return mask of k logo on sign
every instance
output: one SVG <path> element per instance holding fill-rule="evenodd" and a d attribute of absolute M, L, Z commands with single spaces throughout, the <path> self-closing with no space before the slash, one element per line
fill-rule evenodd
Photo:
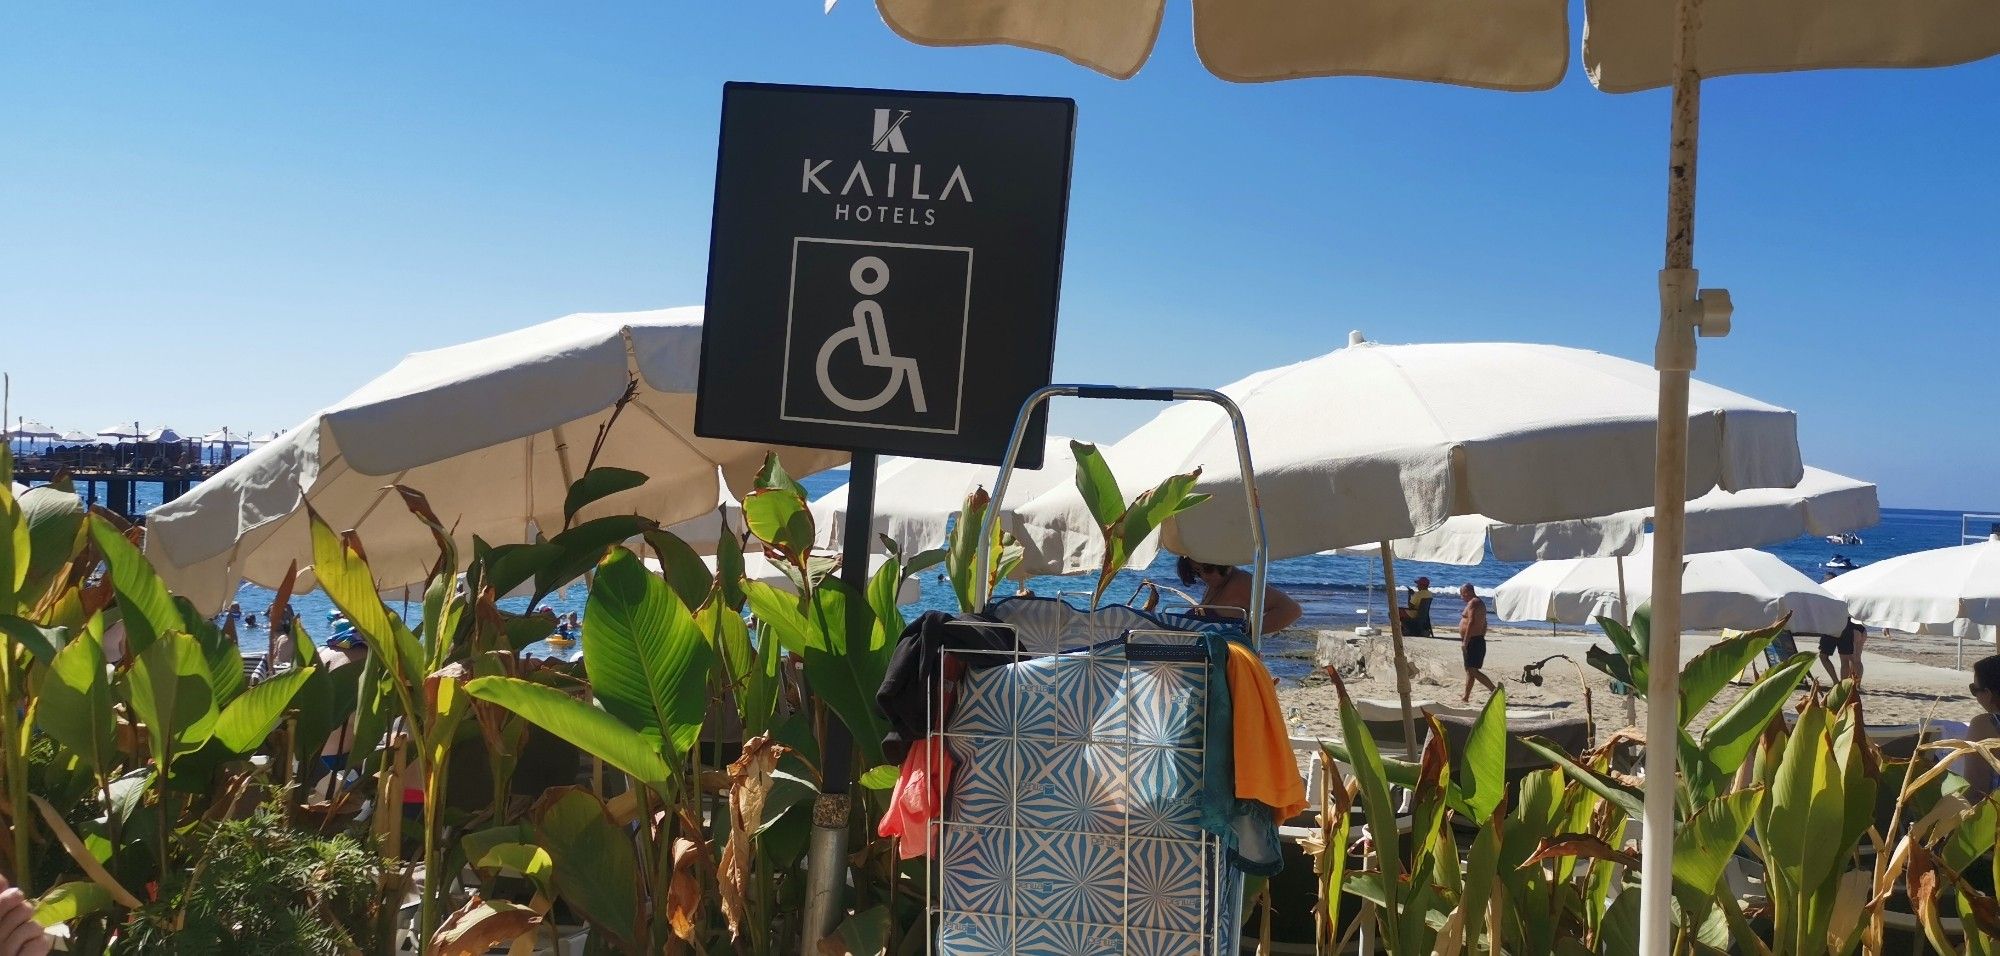
<path fill-rule="evenodd" d="M 873 113 L 873 130 L 871 140 L 871 149 L 876 152 L 886 152 L 902 154 L 909 151 L 901 127 L 910 114 L 908 110 L 882 108 L 874 108 Z"/>

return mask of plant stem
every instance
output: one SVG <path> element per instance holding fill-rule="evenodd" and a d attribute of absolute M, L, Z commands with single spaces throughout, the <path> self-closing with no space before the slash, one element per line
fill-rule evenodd
<path fill-rule="evenodd" d="M 423 852 L 425 880 L 420 913 L 420 951 L 429 952 L 440 921 L 439 904 L 448 883 L 438 871 L 438 841 L 440 817 L 446 788 L 445 769 L 452 743 L 448 740 L 434 750 L 426 746 L 420 757 L 425 774 L 425 790 Z"/>
<path fill-rule="evenodd" d="M 13 824 L 12 881 L 26 895 L 33 896 L 31 856 L 32 825 L 28 813 L 28 791 L 26 779 L 25 742 L 26 728 L 15 720 L 14 684 L 15 652 L 10 643 L 2 652 L 6 657 L 0 661 L 0 744 L 6 748 L 4 773 L 9 796 Z"/>

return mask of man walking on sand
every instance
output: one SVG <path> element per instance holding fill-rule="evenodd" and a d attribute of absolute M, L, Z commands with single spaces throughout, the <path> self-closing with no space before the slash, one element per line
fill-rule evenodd
<path fill-rule="evenodd" d="M 1475 680 L 1490 692 L 1496 690 L 1495 683 L 1482 672 L 1486 651 L 1487 609 L 1469 582 L 1461 586 L 1459 594 L 1464 604 L 1458 630 L 1462 645 L 1462 657 L 1466 675 L 1462 703 L 1468 703 Z"/>

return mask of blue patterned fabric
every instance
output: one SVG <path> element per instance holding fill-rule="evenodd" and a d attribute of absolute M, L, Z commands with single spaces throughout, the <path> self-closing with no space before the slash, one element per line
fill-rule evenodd
<path fill-rule="evenodd" d="M 1161 645 L 1104 638 L 1103 623 L 1049 606 L 1062 602 L 1013 600 L 996 605 L 997 617 L 1042 629 L 1020 643 L 1091 648 L 967 671 L 943 735 L 958 767 L 940 825 L 937 952 L 948 954 L 1143 954 L 1147 956 L 1215 956 L 1233 944 L 1241 883 L 1223 839 L 1203 828 L 1201 792 L 1211 731 L 1211 684 L 1227 684 L 1200 638 Z M 1161 620 L 1134 611 L 1106 618 L 1124 629 L 1167 629 Z M 1011 619 L 998 608 L 1019 603 Z"/>

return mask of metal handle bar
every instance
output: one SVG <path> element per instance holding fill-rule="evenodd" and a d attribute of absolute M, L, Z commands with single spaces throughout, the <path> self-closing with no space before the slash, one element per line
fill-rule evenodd
<path fill-rule="evenodd" d="M 1235 401 L 1213 389 L 1165 387 L 1124 387 L 1103 385 L 1067 384 L 1044 386 L 1025 399 L 1017 416 L 988 507 L 982 521 L 976 551 L 975 603 L 982 607 L 992 598 L 989 579 L 990 543 L 1028 422 L 1036 408 L 1055 396 L 1144 401 L 1204 401 L 1220 406 L 1230 418 L 1236 445 L 1239 470 L 1244 482 L 1247 511 L 1254 543 L 1253 580 L 1248 612 L 1249 637 L 1254 647 L 1261 639 L 1268 559 L 1268 543 L 1256 484 L 1245 419 Z"/>

